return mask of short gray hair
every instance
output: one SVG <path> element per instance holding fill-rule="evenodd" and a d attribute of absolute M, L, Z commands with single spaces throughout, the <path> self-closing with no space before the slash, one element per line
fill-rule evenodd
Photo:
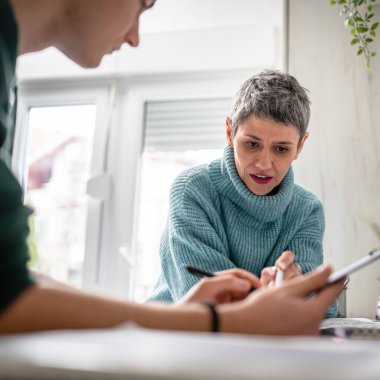
<path fill-rule="evenodd" d="M 266 118 L 289 126 L 293 126 L 298 129 L 301 138 L 305 135 L 310 118 L 310 100 L 307 94 L 307 90 L 301 86 L 293 76 L 276 70 L 266 70 L 253 76 L 243 83 L 239 91 L 235 94 L 230 115 L 232 129 L 234 133 L 240 124 L 251 115 L 261 118 Z"/>

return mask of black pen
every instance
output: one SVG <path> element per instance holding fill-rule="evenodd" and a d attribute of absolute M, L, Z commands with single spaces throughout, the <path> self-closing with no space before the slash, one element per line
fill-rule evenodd
<path fill-rule="evenodd" d="M 201 278 L 206 277 L 215 277 L 216 275 L 215 273 L 209 272 L 199 269 L 187 264 L 183 264 L 183 267 L 191 274 Z M 253 287 L 250 289 L 250 293 L 251 293 L 257 289 Z"/>
<path fill-rule="evenodd" d="M 201 278 L 206 277 L 213 277 L 216 275 L 213 273 L 211 273 L 194 267 L 190 265 L 184 264 L 183 265 L 183 266 L 189 273 Z"/>

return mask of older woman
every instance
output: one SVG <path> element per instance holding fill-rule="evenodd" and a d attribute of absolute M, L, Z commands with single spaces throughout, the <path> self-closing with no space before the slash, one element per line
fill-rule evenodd
<path fill-rule="evenodd" d="M 169 219 L 162 237 L 160 250 L 162 273 L 152 295 L 149 300 L 172 302 L 182 297 L 198 280 L 184 270 L 183 264 L 189 264 L 210 272 L 242 267 L 258 276 L 267 284 L 274 280 L 275 265 L 285 268 L 285 279 L 313 270 L 323 262 L 322 243 L 324 228 L 324 218 L 322 205 L 315 195 L 294 183 L 291 165 L 301 152 L 308 135 L 307 131 L 310 115 L 309 99 L 305 90 L 293 76 L 276 71 L 267 70 L 246 80 L 235 96 L 231 114 L 226 121 L 226 132 L 228 144 L 221 159 L 187 170 L 177 177 L 171 189 Z M 330 315 L 336 314 L 334 307 Z"/>

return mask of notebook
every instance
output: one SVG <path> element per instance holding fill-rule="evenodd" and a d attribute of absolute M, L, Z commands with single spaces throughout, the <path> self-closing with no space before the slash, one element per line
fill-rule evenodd
<path fill-rule="evenodd" d="M 342 338 L 361 339 L 371 339 L 380 340 L 380 321 L 375 321 L 370 319 L 364 318 L 332 318 L 330 319 L 325 319 L 322 323 L 320 327 L 320 334 L 323 336 L 333 336 Z"/>

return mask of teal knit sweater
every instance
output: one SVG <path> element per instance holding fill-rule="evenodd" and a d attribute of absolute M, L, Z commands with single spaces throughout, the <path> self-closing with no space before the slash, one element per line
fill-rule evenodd
<path fill-rule="evenodd" d="M 233 149 L 227 147 L 224 152 L 223 159 L 214 161 L 209 164 L 189 169 L 177 177 L 172 187 L 170 195 L 170 207 L 168 221 L 162 236 L 160 250 L 162 272 L 149 301 L 173 302 L 180 298 L 199 280 L 184 269 L 182 264 L 189 264 L 210 272 L 219 271 L 234 268 L 242 268 L 260 277 L 262 268 L 274 265 L 277 258 L 286 250 L 292 250 L 296 256 L 296 262 L 300 264 L 304 273 L 312 270 L 321 264 L 323 259 L 322 244 L 324 229 L 324 215 L 321 203 L 313 194 L 294 183 L 291 167 L 280 185 L 276 195 L 258 196 L 252 193 L 239 178 L 235 165 Z M 329 314 L 335 316 L 337 308 L 333 308 Z"/>

